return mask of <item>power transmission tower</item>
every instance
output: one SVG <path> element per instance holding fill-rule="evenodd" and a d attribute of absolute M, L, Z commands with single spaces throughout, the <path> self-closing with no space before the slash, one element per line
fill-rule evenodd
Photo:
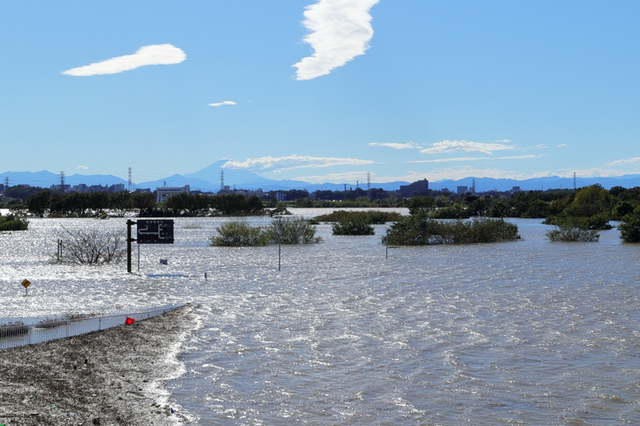
<path fill-rule="evenodd" d="M 132 190 L 132 169 L 130 166 L 128 169 L 128 191 L 131 192 Z"/>
<path fill-rule="evenodd" d="M 367 190 L 370 191 L 371 187 L 371 173 L 369 172 L 367 172 Z"/>
<path fill-rule="evenodd" d="M 61 171 L 60 174 L 60 191 L 63 192 L 64 192 L 65 173 L 64 171 L 63 171 Z"/>

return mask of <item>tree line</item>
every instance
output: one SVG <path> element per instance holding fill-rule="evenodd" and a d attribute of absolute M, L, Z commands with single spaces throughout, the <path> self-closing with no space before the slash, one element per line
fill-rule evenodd
<path fill-rule="evenodd" d="M 17 213 L 21 212 L 38 217 L 91 217 L 122 216 L 133 213 L 141 217 L 216 216 L 228 216 L 251 215 L 263 213 L 263 202 L 256 196 L 247 197 L 237 193 L 209 195 L 181 193 L 171 196 L 165 203 L 157 203 L 155 194 L 147 192 L 103 192 L 81 193 L 77 192 L 65 193 L 52 192 L 48 189 L 30 195 L 23 201 L 7 205 L 11 210 Z"/>
<path fill-rule="evenodd" d="M 543 218 L 547 224 L 585 229 L 607 229 L 611 220 L 624 222 L 618 227 L 626 240 L 640 240 L 640 187 L 628 188 L 617 186 L 608 190 L 599 185 L 592 185 L 578 190 L 560 189 L 541 191 L 523 191 L 510 194 L 456 194 L 445 191 L 430 191 L 431 195 L 404 198 L 387 194 L 386 198 L 373 199 L 366 196 L 366 191 L 345 191 L 361 197 L 347 200 L 323 201 L 308 198 L 309 193 L 305 191 L 290 192 L 291 199 L 286 205 L 302 207 L 346 207 L 352 204 L 364 207 L 408 207 L 411 213 L 424 212 L 431 218 L 453 218 L 486 217 Z M 247 197 L 239 193 L 217 194 L 210 195 L 181 193 L 173 196 L 163 203 L 157 203 L 155 194 L 147 192 L 130 192 L 60 193 L 49 190 L 30 191 L 25 200 L 13 200 L 4 205 L 16 213 L 21 212 L 40 217 L 86 217 L 110 215 L 123 216 L 132 212 L 142 217 L 161 216 L 233 216 L 265 214 L 265 207 L 276 207 L 282 205 L 272 199 L 264 201 L 256 196 Z M 338 196 L 339 192 L 319 194 L 327 197 Z"/>

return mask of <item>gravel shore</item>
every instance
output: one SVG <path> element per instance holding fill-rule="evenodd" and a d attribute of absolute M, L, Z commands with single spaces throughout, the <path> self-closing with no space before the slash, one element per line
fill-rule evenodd
<path fill-rule="evenodd" d="M 164 381 L 178 377 L 182 372 L 182 365 L 176 358 L 188 333 L 193 330 L 197 321 L 192 306 L 188 305 L 163 315 L 106 330 L 34 345 L 13 348 L 0 351 L 0 425 L 170 425 L 187 423 L 186 417 L 170 401 L 168 392 L 164 388 Z"/>

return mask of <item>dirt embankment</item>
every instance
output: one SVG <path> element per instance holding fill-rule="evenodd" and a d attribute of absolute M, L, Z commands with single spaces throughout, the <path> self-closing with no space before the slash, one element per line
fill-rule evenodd
<path fill-rule="evenodd" d="M 186 306 L 160 316 L 106 330 L 40 344 L 0 350 L 0 425 L 166 425 L 183 423 L 185 419 L 177 408 L 171 405 L 163 388 L 163 380 L 176 377 L 181 367 L 174 357 L 187 334 L 194 328 L 195 318 L 192 306 Z"/>

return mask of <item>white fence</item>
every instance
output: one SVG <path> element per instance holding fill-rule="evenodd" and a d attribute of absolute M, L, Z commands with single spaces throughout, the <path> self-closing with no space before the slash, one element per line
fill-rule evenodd
<path fill-rule="evenodd" d="M 137 313 L 117 314 L 106 316 L 100 316 L 76 319 L 63 319 L 49 320 L 30 325 L 16 325 L 0 327 L 0 350 L 18 346 L 38 343 L 87 333 L 102 330 L 124 324 L 128 317 L 137 320 L 141 320 L 157 316 L 176 309 L 185 305 L 172 305 L 144 312 Z"/>

